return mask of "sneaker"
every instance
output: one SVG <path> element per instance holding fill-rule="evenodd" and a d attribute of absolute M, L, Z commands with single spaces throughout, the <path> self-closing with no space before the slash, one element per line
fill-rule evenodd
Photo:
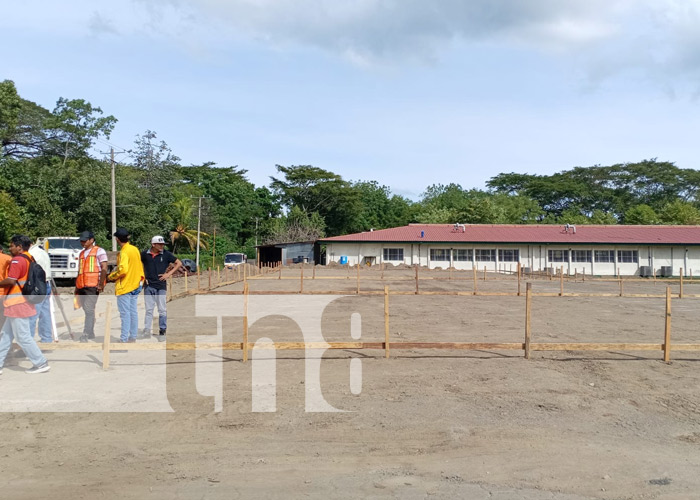
<path fill-rule="evenodd" d="M 128 343 L 136 343 L 136 338 L 129 338 L 127 342 Z"/>
<path fill-rule="evenodd" d="M 138 337 L 138 338 L 145 339 L 150 338 L 151 336 L 151 332 L 145 329 L 143 329 Z"/>
<path fill-rule="evenodd" d="M 159 331 L 159 335 L 166 335 L 166 329 L 160 329 Z"/>
<path fill-rule="evenodd" d="M 166 339 L 166 335 L 162 334 L 161 334 L 157 336 L 153 335 L 157 338 L 158 342 L 164 342 Z"/>
<path fill-rule="evenodd" d="M 89 338 L 87 335 L 83 335 L 79 337 L 79 342 L 83 343 L 87 343 Z"/>
<path fill-rule="evenodd" d="M 31 368 L 26 370 L 26 373 L 32 374 L 35 373 L 39 373 L 48 372 L 50 369 L 48 362 L 44 362 L 44 363 L 38 366 L 35 366 Z"/>

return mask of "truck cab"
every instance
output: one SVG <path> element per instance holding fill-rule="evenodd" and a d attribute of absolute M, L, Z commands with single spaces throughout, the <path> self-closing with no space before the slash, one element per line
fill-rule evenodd
<path fill-rule="evenodd" d="M 242 253 L 227 253 L 224 258 L 224 267 L 229 269 L 239 265 L 247 263 L 247 258 L 246 254 Z"/>
<path fill-rule="evenodd" d="M 38 238 L 36 243 L 46 249 L 49 255 L 51 264 L 50 272 L 50 276 L 55 279 L 64 279 L 74 281 L 77 277 L 78 273 L 79 255 L 82 249 L 82 246 L 78 237 L 66 237 L 52 236 Z"/>

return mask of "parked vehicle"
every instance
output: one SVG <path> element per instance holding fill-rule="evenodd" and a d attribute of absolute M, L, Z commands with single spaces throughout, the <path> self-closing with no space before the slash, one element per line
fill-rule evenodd
<path fill-rule="evenodd" d="M 247 263 L 247 255 L 243 253 L 227 253 L 224 258 L 224 264 L 225 268 L 233 268 L 239 265 Z"/>
<path fill-rule="evenodd" d="M 52 236 L 38 238 L 36 243 L 43 246 L 49 255 L 51 263 L 50 273 L 52 278 L 57 279 L 65 279 L 74 281 L 77 277 L 78 271 L 79 255 L 82 249 L 82 246 L 78 237 L 64 237 Z"/>
<path fill-rule="evenodd" d="M 197 266 L 195 261 L 194 260 L 185 258 L 186 259 L 181 259 L 182 264 L 184 269 L 190 274 L 196 273 L 197 271 Z"/>

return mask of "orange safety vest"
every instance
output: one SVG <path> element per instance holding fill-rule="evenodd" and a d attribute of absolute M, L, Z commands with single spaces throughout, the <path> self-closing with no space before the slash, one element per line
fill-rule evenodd
<path fill-rule="evenodd" d="M 22 288 L 27 281 L 29 269 L 29 262 L 27 262 L 27 270 L 22 278 L 18 279 L 15 284 L 10 287 L 6 294 L 7 296 L 4 302 L 6 308 L 12 306 L 27 302 L 22 292 Z M 28 252 L 22 252 L 22 254 L 28 257 L 33 263 L 34 259 Z M 16 258 L 20 258 L 19 254 Z"/>
<path fill-rule="evenodd" d="M 79 265 L 78 275 L 76 281 L 76 287 L 80 289 L 90 287 L 99 287 L 100 267 L 97 262 L 96 255 L 99 247 L 95 245 L 86 256 L 85 250 L 81 251 Z"/>

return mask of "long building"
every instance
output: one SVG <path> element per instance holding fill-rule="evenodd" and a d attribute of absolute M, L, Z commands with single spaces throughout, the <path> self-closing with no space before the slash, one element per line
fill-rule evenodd
<path fill-rule="evenodd" d="M 428 266 L 429 268 L 484 269 L 491 271 L 516 271 L 518 262 L 526 270 L 540 271 L 564 269 L 564 274 L 585 273 L 591 275 L 632 275 L 650 276 L 653 272 L 665 276 L 678 275 L 682 269 L 685 276 L 700 276 L 700 226 L 570 225 L 489 225 L 452 224 L 411 224 L 404 226 L 321 239 L 319 243 L 326 246 L 326 262 L 369 265 L 384 263 Z"/>

